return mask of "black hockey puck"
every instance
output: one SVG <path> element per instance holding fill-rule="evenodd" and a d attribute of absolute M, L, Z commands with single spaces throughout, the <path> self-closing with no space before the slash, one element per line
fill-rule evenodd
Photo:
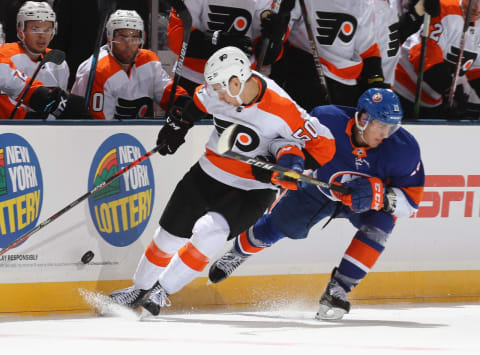
<path fill-rule="evenodd" d="M 94 255 L 95 254 L 91 251 L 88 251 L 82 256 L 81 261 L 83 264 L 87 264 L 93 259 Z"/>

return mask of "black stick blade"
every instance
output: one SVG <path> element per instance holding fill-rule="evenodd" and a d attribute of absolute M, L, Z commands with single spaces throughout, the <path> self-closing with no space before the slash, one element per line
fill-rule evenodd
<path fill-rule="evenodd" d="M 65 59 L 65 52 L 62 51 L 57 49 L 50 50 L 52 51 L 47 52 L 43 59 L 42 58 L 41 65 L 42 65 L 48 62 L 51 62 L 58 65 L 62 63 Z"/>

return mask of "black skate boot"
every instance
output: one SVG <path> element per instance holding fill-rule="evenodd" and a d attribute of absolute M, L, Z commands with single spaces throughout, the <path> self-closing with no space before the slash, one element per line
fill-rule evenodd
<path fill-rule="evenodd" d="M 157 281 L 151 290 L 150 295 L 146 301 L 141 306 L 153 315 L 156 316 L 159 314 L 162 307 L 170 307 L 171 303 L 168 298 L 168 294 L 162 286 Z"/>
<path fill-rule="evenodd" d="M 339 320 L 343 318 L 344 314 L 349 313 L 350 307 L 350 303 L 347 296 L 346 292 L 340 284 L 334 279 L 334 275 L 336 271 L 336 267 L 332 272 L 332 275 L 330 280 L 325 291 L 321 297 L 319 302 L 320 306 L 315 318 L 319 320 Z"/>
<path fill-rule="evenodd" d="M 108 297 L 113 301 L 113 303 L 125 306 L 129 308 L 134 309 L 141 305 L 150 295 L 150 290 L 135 289 L 133 285 L 127 288 L 114 291 Z"/>
<path fill-rule="evenodd" d="M 243 255 L 236 251 L 234 247 L 227 252 L 209 268 L 209 280 L 213 283 L 217 283 L 222 281 L 230 276 L 233 272 L 237 268 L 250 256 L 248 255 Z"/>

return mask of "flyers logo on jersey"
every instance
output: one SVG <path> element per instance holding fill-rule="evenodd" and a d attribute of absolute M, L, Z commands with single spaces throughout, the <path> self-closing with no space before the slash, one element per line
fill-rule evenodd
<path fill-rule="evenodd" d="M 464 50 L 463 53 L 461 70 L 460 71 L 460 75 L 464 75 L 466 71 L 468 71 L 477 58 L 477 53 Z M 457 47 L 452 46 L 451 45 L 450 50 L 447 54 L 447 60 L 453 64 L 455 65 L 457 64 L 460 53 L 460 49 Z"/>
<path fill-rule="evenodd" d="M 334 41 L 337 37 L 346 44 L 351 41 L 357 29 L 357 19 L 351 15 L 343 13 L 336 13 L 316 11 L 317 19 L 316 18 L 317 27 L 317 40 L 320 45 L 332 45 Z"/>
<path fill-rule="evenodd" d="M 396 22 L 388 27 L 389 29 L 389 40 L 388 44 L 387 55 L 388 57 L 392 57 L 396 56 L 399 50 L 401 42 L 400 41 L 400 26 L 399 22 Z"/>
<path fill-rule="evenodd" d="M 242 8 L 227 7 L 225 6 L 209 5 L 210 12 L 208 16 L 209 21 L 207 23 L 209 30 L 214 31 L 219 31 L 217 30 L 233 33 L 237 33 L 241 35 L 245 34 L 249 28 L 252 22 L 252 17 L 250 13 L 246 10 Z"/>

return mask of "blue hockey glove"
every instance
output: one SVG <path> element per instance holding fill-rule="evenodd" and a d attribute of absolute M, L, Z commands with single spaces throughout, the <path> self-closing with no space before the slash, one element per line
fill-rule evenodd
<path fill-rule="evenodd" d="M 354 180 L 344 183 L 343 186 L 350 189 L 351 193 L 352 194 L 346 195 L 335 193 L 335 194 L 342 202 L 344 204 L 348 206 L 356 213 L 362 213 L 370 210 L 374 210 L 378 211 L 382 209 L 383 205 L 385 190 L 384 184 L 379 178 L 373 177 L 368 178 L 364 177 L 361 177 Z"/>

